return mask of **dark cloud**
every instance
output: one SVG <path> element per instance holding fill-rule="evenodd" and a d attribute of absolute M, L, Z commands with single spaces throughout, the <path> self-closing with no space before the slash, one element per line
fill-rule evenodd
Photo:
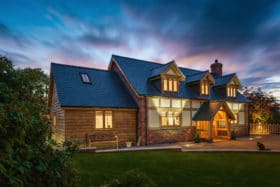
<path fill-rule="evenodd" d="M 123 37 L 113 37 L 111 38 L 107 36 L 103 33 L 101 33 L 101 36 L 96 36 L 96 35 L 91 33 L 87 33 L 79 38 L 78 40 L 83 43 L 87 45 L 89 45 L 95 47 L 110 48 L 117 47 L 121 46 L 124 42 L 125 41 L 121 38 Z"/>
<path fill-rule="evenodd" d="M 258 28 L 269 18 L 269 14 L 272 10 L 277 2 L 260 0 L 252 2 L 253 1 L 241 1 L 231 0 L 225 1 L 221 0 L 209 1 L 197 1 L 150 1 L 142 3 L 138 3 L 138 1 L 126 1 L 124 7 L 136 21 L 146 22 L 146 27 L 150 28 L 150 32 L 156 33 L 159 37 L 171 39 L 177 42 L 185 43 L 186 47 L 191 46 L 189 54 L 196 53 L 204 53 L 210 50 L 230 51 L 247 44 L 252 41 L 261 37 L 267 37 L 265 33 L 258 33 Z"/>

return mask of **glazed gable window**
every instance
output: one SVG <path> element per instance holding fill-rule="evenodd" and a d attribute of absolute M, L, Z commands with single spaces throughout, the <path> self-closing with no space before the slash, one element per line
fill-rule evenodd
<path fill-rule="evenodd" d="M 172 78 L 170 77 L 168 78 L 163 78 L 163 85 L 162 85 L 163 87 L 163 91 L 172 92 L 178 92 L 178 84 L 179 84 L 177 79 L 176 78 Z"/>
<path fill-rule="evenodd" d="M 237 95 L 237 90 L 235 86 L 233 85 L 228 85 L 227 88 L 227 96 L 230 97 L 236 97 Z"/>
<path fill-rule="evenodd" d="M 205 81 L 201 83 L 201 94 L 204 95 L 209 95 L 209 83 Z"/>
<path fill-rule="evenodd" d="M 112 111 L 96 111 L 95 114 L 95 128 L 98 129 L 105 129 L 112 128 Z"/>

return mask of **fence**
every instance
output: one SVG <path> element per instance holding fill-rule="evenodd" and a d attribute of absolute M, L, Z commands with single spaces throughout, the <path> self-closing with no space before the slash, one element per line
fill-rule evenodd
<path fill-rule="evenodd" d="M 250 124 L 250 134 L 275 134 L 280 135 L 280 124 Z"/>

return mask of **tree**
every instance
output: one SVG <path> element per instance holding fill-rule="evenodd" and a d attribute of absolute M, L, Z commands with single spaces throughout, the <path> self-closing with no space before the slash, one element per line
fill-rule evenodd
<path fill-rule="evenodd" d="M 47 144 L 47 136 L 50 132 L 48 119 L 43 115 L 47 112 L 46 97 L 46 91 L 48 83 L 48 77 L 43 73 L 41 69 L 33 69 L 29 68 L 23 69 L 14 69 L 11 61 L 4 57 L 0 57 L 0 186 L 69 186 L 73 185 L 74 175 L 74 171 L 71 167 L 69 161 L 69 154 L 65 151 L 54 150 L 51 146 Z"/>
<path fill-rule="evenodd" d="M 261 88 L 257 88 L 257 89 L 253 87 L 250 88 L 244 87 L 242 91 L 245 96 L 246 97 L 251 101 L 249 104 L 249 118 L 250 122 L 257 123 L 259 122 L 264 123 L 280 123 L 280 105 L 277 101 L 275 97 L 269 93 L 264 92 Z"/>

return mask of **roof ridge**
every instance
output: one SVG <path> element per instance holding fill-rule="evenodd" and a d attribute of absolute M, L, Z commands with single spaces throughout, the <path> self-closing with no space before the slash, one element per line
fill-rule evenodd
<path fill-rule="evenodd" d="M 59 63 L 51 62 L 51 65 L 53 65 L 66 66 L 76 68 L 80 68 L 92 70 L 100 71 L 111 72 L 111 71 L 104 69 L 100 69 L 89 67 L 75 65 L 63 64 Z"/>
<path fill-rule="evenodd" d="M 140 61 L 150 63 L 159 64 L 163 65 L 165 64 L 157 62 L 151 61 L 143 60 L 135 58 L 122 56 L 113 54 L 112 57 L 117 56 L 115 57 L 127 58 L 128 59 Z"/>

